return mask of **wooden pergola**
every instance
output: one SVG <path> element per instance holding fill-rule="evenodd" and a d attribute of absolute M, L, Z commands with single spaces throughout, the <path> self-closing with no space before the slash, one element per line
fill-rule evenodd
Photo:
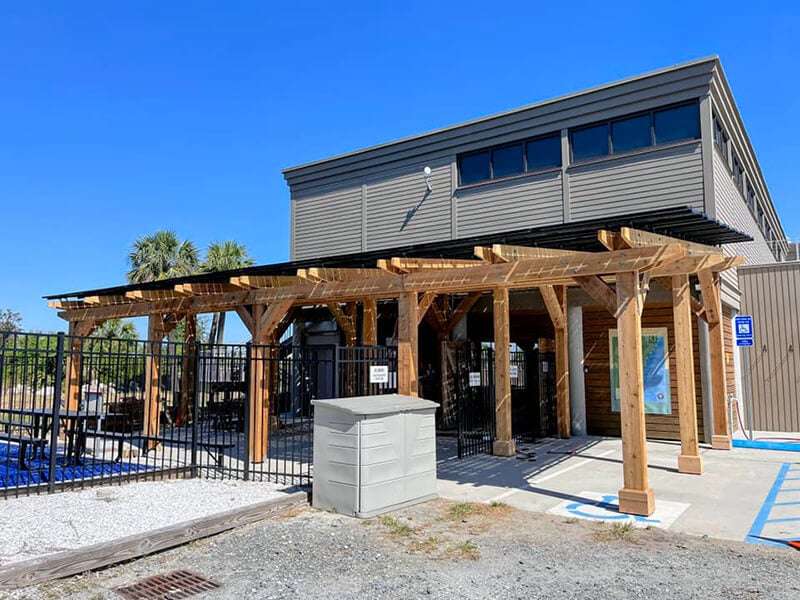
<path fill-rule="evenodd" d="M 159 356 L 161 341 L 180 320 L 186 320 L 186 341 L 194 341 L 197 314 L 235 310 L 252 335 L 254 345 L 251 384 L 250 424 L 251 456 L 258 463 L 265 457 L 269 432 L 270 360 L 263 360 L 292 321 L 295 309 L 304 306 L 327 306 L 352 347 L 357 341 L 357 304 L 363 304 L 362 344 L 377 344 L 377 301 L 390 299 L 398 301 L 398 393 L 418 394 L 418 326 L 425 318 L 443 341 L 484 292 L 493 294 L 496 436 L 493 450 L 496 455 L 511 456 L 516 452 L 511 427 L 509 291 L 539 289 L 556 332 L 557 419 L 559 436 L 570 436 L 567 287 L 580 287 L 617 320 L 619 345 L 621 424 L 625 486 L 619 491 L 620 512 L 649 516 L 655 509 L 654 496 L 648 482 L 641 330 L 641 312 L 652 281 L 672 292 L 681 444 L 678 465 L 680 473 L 703 473 L 698 443 L 692 326 L 693 314 L 709 323 L 713 417 L 712 448 L 730 449 L 731 441 L 726 405 L 724 350 L 719 273 L 743 263 L 743 258 L 724 256 L 719 248 L 623 227 L 619 232 L 597 231 L 606 252 L 584 252 L 534 247 L 498 245 L 475 248 L 475 259 L 393 258 L 379 260 L 376 268 L 300 268 L 294 276 L 235 276 L 218 283 L 168 284 L 162 289 L 130 289 L 123 294 L 86 296 L 78 300 L 58 300 L 50 303 L 69 324 L 72 345 L 68 370 L 71 409 L 77 404 L 81 340 L 107 319 L 148 316 L 148 340 L 153 346 L 147 362 L 145 417 L 146 434 L 155 435 L 159 432 Z M 690 277 L 698 277 L 703 300 L 691 296 Z M 462 298 L 451 311 L 447 295 Z"/>

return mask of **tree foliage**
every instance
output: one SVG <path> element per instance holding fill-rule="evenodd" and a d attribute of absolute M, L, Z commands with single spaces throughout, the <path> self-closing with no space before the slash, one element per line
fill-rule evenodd
<path fill-rule="evenodd" d="M 13 332 L 21 330 L 22 318 L 20 314 L 8 309 L 0 309 L 0 332 Z"/>
<path fill-rule="evenodd" d="M 128 256 L 128 260 L 130 267 L 126 277 L 130 283 L 142 283 L 189 275 L 196 273 L 200 270 L 200 252 L 192 241 L 186 240 L 180 240 L 174 231 L 162 230 L 153 234 L 143 236 L 134 242 Z"/>
<path fill-rule="evenodd" d="M 226 271 L 248 267 L 253 265 L 254 261 L 243 244 L 230 240 L 221 242 L 210 243 L 206 253 L 206 259 L 202 266 L 203 272 L 215 272 Z M 209 342 L 213 344 L 222 344 L 224 338 L 225 312 L 214 313 L 212 321 Z"/>

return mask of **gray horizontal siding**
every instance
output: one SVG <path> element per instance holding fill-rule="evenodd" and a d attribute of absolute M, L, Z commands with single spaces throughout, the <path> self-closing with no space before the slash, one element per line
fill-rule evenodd
<path fill-rule="evenodd" d="M 316 194 L 292 194 L 293 244 L 293 260 L 361 251 L 361 205 L 362 199 L 361 184 L 353 187 L 341 189 L 318 189 Z"/>
<path fill-rule="evenodd" d="M 466 190 L 459 190 L 456 194 L 458 236 L 460 237 L 561 223 L 563 219 L 561 172 L 556 172 L 497 183 Z"/>
<path fill-rule="evenodd" d="M 713 171 L 716 218 L 727 225 L 750 235 L 754 238 L 754 242 L 727 244 L 723 246 L 723 250 L 727 255 L 744 257 L 747 264 L 761 264 L 774 263 L 775 259 L 742 195 L 736 186 L 724 160 L 718 151 L 713 149 Z M 723 301 L 736 309 L 739 305 L 739 285 L 736 270 L 732 269 L 721 273 L 722 285 L 721 292 Z"/>
<path fill-rule="evenodd" d="M 429 178 L 433 190 L 428 194 L 422 174 L 425 163 L 413 164 L 399 170 L 388 172 L 378 179 L 368 179 L 366 185 L 366 250 L 373 250 L 408 244 L 446 240 L 451 238 L 451 162 L 427 163 L 433 171 Z"/>
<path fill-rule="evenodd" d="M 674 206 L 690 206 L 703 209 L 703 181 L 701 148 L 699 143 L 680 146 L 583 166 L 571 167 L 569 173 L 570 213 L 572 220 L 582 220 L 610 215 L 622 214 Z"/>

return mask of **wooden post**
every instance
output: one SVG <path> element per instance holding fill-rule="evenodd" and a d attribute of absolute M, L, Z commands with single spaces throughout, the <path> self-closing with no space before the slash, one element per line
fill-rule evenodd
<path fill-rule="evenodd" d="M 253 305 L 252 312 L 255 327 L 252 332 L 252 341 L 250 362 L 249 367 L 250 371 L 249 426 L 249 453 L 251 461 L 257 463 L 263 462 L 265 445 L 262 441 L 265 437 L 264 416 L 265 398 L 268 394 L 267 385 L 269 381 L 267 349 L 264 345 L 261 323 L 266 307 L 262 305 Z"/>
<path fill-rule="evenodd" d="M 197 317 L 195 314 L 186 314 L 184 318 L 185 319 L 182 370 L 182 391 L 180 408 L 179 413 L 180 424 L 191 423 L 194 406 L 196 382 L 196 345 Z"/>
<path fill-rule="evenodd" d="M 567 320 L 567 286 L 544 286 L 540 290 L 555 330 L 556 378 L 557 420 L 558 431 L 561 438 L 569 438 L 571 433 L 571 422 L 569 392 L 569 356 Z"/>
<path fill-rule="evenodd" d="M 83 338 L 90 336 L 95 329 L 101 324 L 101 322 L 89 321 L 70 321 L 68 332 L 69 351 L 67 355 L 66 375 L 67 373 L 66 410 L 77 410 L 79 406 L 82 368 L 82 356 Z"/>
<path fill-rule="evenodd" d="M 677 391 L 678 395 L 681 450 L 678 460 L 678 469 L 680 473 L 703 474 L 702 459 L 699 453 L 693 345 L 692 334 L 692 315 L 689 275 L 674 275 L 672 279 L 672 284 L 675 348 L 677 371 Z"/>
<path fill-rule="evenodd" d="M 372 346 L 377 345 L 377 337 L 378 333 L 377 328 L 377 298 L 366 298 L 363 304 L 362 342 L 364 346 Z"/>
<path fill-rule="evenodd" d="M 159 314 L 153 314 L 148 317 L 148 332 L 149 352 L 146 357 L 145 372 L 146 370 L 145 385 L 144 426 L 145 435 L 158 436 L 160 429 L 160 378 L 161 356 L 161 346 L 164 334 L 163 315 Z M 152 448 L 156 445 L 156 441 L 149 441 L 148 446 Z"/>
<path fill-rule="evenodd" d="M 398 298 L 398 393 L 414 396 L 418 396 L 418 306 L 417 292 L 402 292 Z"/>
<path fill-rule="evenodd" d="M 618 273 L 616 282 L 618 306 L 618 350 L 621 426 L 623 454 L 624 486 L 619 492 L 619 511 L 625 513 L 648 516 L 655 511 L 655 498 L 648 481 L 647 464 L 641 331 L 641 319 L 639 309 L 639 273 L 635 272 Z"/>
<path fill-rule="evenodd" d="M 727 405 L 726 367 L 724 357 L 723 317 L 719 285 L 719 274 L 705 270 L 698 272 L 708 324 L 709 336 L 709 346 L 711 373 L 711 384 L 713 415 L 713 430 L 711 444 L 713 449 L 720 450 L 730 450 L 732 446 Z"/>
<path fill-rule="evenodd" d="M 512 435 L 512 420 L 510 366 L 510 335 L 509 312 L 509 293 L 508 288 L 502 287 L 493 289 L 494 356 L 495 376 L 495 397 L 496 427 L 495 440 L 493 444 L 493 454 L 500 456 L 514 456 L 516 452 L 515 445 Z"/>

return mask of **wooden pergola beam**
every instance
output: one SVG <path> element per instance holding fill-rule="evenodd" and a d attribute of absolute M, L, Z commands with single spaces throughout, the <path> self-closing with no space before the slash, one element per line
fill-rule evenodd
<path fill-rule="evenodd" d="M 612 316 L 616 317 L 618 304 L 615 290 L 598 276 L 587 276 L 583 277 L 576 277 L 575 282 L 593 299 L 606 309 Z"/>
<path fill-rule="evenodd" d="M 436 297 L 436 292 L 425 292 L 420 299 L 418 309 L 418 323 L 421 323 L 434 301 Z"/>
<path fill-rule="evenodd" d="M 491 262 L 508 262 L 526 259 L 536 259 L 562 257 L 572 257 L 584 255 L 592 255 L 597 253 L 582 252 L 557 249 L 511 245 L 493 244 L 490 249 L 492 256 L 497 258 Z"/>
<path fill-rule="evenodd" d="M 97 306 L 129 303 L 133 301 L 133 299 L 127 297 L 124 295 L 99 295 L 87 296 L 82 299 L 87 305 Z"/>
<path fill-rule="evenodd" d="M 699 453 L 693 343 L 692 336 L 692 320 L 690 280 L 689 275 L 676 275 L 671 278 L 672 284 L 676 371 L 681 449 L 678 459 L 678 469 L 680 473 L 701 474 L 703 470 L 701 457 Z"/>
<path fill-rule="evenodd" d="M 540 290 L 555 330 L 556 356 L 556 391 L 557 421 L 559 436 L 563 438 L 569 437 L 571 432 L 571 422 L 569 396 L 569 359 L 567 320 L 567 288 L 563 286 L 543 286 Z"/>
<path fill-rule="evenodd" d="M 48 307 L 53 308 L 59 310 L 77 310 L 85 308 L 89 308 L 93 305 L 88 304 L 81 300 L 53 300 L 48 302 Z"/>
<path fill-rule="evenodd" d="M 471 267 L 421 271 L 399 276 L 352 281 L 309 283 L 293 277 L 296 285 L 201 296 L 171 297 L 167 299 L 65 311 L 58 315 L 68 320 L 91 320 L 140 316 L 158 312 L 214 312 L 234 310 L 237 305 L 264 304 L 291 299 L 297 305 L 337 302 L 360 301 L 367 297 L 388 298 L 406 292 L 465 293 L 490 290 L 499 285 L 513 289 L 573 283 L 575 277 L 594 275 L 606 275 L 635 270 L 646 271 L 666 262 L 672 262 L 684 256 L 685 251 L 677 245 L 669 245 L 574 256 L 539 259 L 526 259 L 503 264 L 483 264 Z"/>
<path fill-rule="evenodd" d="M 312 281 L 321 282 L 348 281 L 355 281 L 367 279 L 381 279 L 389 277 L 386 271 L 380 269 L 358 268 L 308 268 L 308 269 L 298 269 L 298 277 Z"/>
<path fill-rule="evenodd" d="M 342 310 L 337 302 L 330 302 L 327 305 L 337 323 L 344 333 L 347 346 L 355 346 L 357 341 L 356 306 L 355 302 L 346 304 L 345 310 Z"/>
<path fill-rule="evenodd" d="M 459 259 L 435 258 L 408 258 L 394 257 L 389 260 L 391 272 L 398 274 L 402 274 L 428 270 L 436 270 L 461 268 L 479 266 L 485 263 L 481 260 Z"/>

